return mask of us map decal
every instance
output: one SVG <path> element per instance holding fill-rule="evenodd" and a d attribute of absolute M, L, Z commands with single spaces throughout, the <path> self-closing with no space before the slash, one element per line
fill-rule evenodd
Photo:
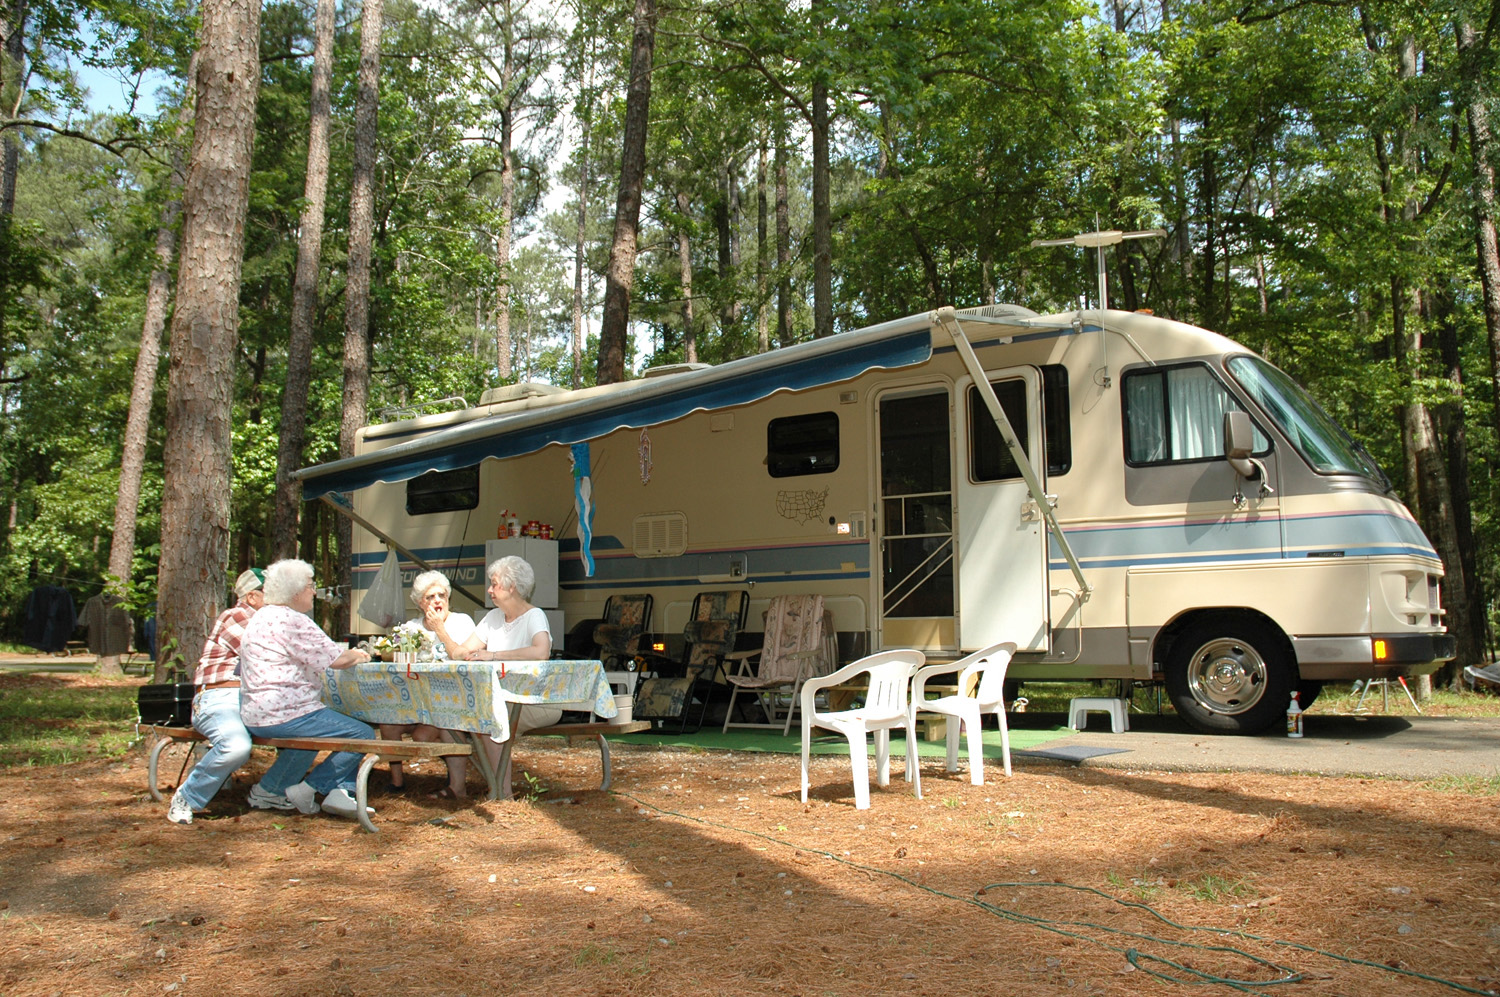
<path fill-rule="evenodd" d="M 784 518 L 804 524 L 822 518 L 828 488 L 820 491 L 807 490 L 803 491 L 781 491 L 777 493 L 776 505 L 778 514 Z"/>

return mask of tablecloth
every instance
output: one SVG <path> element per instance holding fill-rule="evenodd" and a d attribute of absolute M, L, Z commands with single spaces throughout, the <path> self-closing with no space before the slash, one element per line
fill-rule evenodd
<path fill-rule="evenodd" d="M 412 677 L 408 680 L 406 664 L 374 662 L 324 672 L 324 702 L 335 710 L 371 723 L 406 724 L 421 723 L 447 729 L 484 733 L 502 741 L 510 737 L 509 710 L 498 705 L 512 703 L 591 704 L 592 711 L 601 718 L 612 718 L 619 713 L 600 660 L 552 660 L 509 662 L 421 662 L 409 665 Z"/>

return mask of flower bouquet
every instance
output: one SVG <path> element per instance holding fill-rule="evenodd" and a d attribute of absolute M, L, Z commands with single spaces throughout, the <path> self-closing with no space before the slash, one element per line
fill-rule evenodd
<path fill-rule="evenodd" d="M 376 637 L 373 644 L 383 659 L 392 660 L 409 664 L 418 660 L 432 660 L 435 641 L 432 635 L 423 629 L 419 620 L 411 620 L 394 627 L 390 633 Z"/>

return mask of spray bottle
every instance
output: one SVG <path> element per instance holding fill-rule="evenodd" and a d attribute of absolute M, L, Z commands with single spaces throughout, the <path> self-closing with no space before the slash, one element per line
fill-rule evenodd
<path fill-rule="evenodd" d="M 1290 738 L 1303 738 L 1303 712 L 1299 702 L 1299 695 L 1297 691 L 1292 691 L 1286 717 L 1287 725 L 1286 736 Z"/>

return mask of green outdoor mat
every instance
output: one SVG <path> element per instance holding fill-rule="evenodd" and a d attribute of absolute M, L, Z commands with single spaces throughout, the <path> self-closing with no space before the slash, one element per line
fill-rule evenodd
<path fill-rule="evenodd" d="M 618 743 L 724 750 L 754 751 L 797 754 L 801 749 L 800 728 L 794 724 L 791 736 L 783 736 L 779 730 L 732 728 L 726 732 L 706 727 L 698 733 L 684 734 L 644 732 L 621 735 L 610 739 Z M 1014 730 L 1010 732 L 1011 752 L 1024 751 L 1076 733 L 1066 726 L 1044 730 Z M 842 736 L 816 727 L 810 752 L 814 754 L 848 754 L 847 742 Z M 1001 755 L 999 730 L 984 730 L 984 757 L 999 759 Z M 919 741 L 922 757 L 944 757 L 946 749 L 944 740 L 930 742 Z M 905 737 L 892 737 L 892 755 L 905 755 Z M 966 757 L 967 747 L 965 738 L 960 744 L 960 758 Z M 870 754 L 874 753 L 873 737 L 870 739 Z"/>

